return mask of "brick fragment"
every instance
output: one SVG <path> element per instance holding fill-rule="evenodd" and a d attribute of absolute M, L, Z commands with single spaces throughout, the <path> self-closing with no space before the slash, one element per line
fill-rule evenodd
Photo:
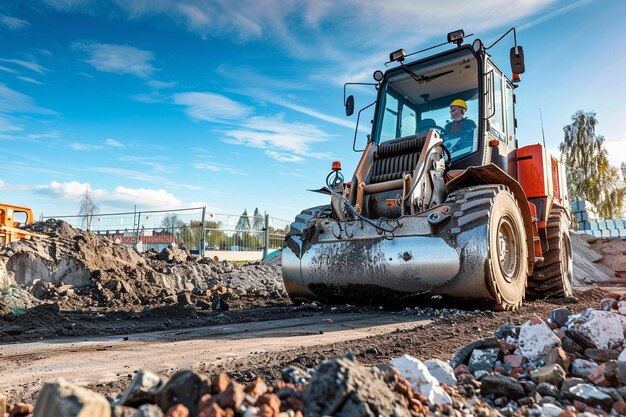
<path fill-rule="evenodd" d="M 586 378 L 594 384 L 594 385 L 607 387 L 611 385 L 605 377 L 605 372 L 606 363 L 602 363 L 592 370 Z"/>
<path fill-rule="evenodd" d="M 230 382 L 228 377 L 225 373 L 221 373 L 218 375 L 212 380 L 211 385 L 211 391 L 213 394 L 217 394 L 225 390 Z"/>
<path fill-rule="evenodd" d="M 168 409 L 165 415 L 165 417 L 189 417 L 189 410 L 182 404 L 177 404 Z"/>
<path fill-rule="evenodd" d="M 513 367 L 514 368 L 518 368 L 522 366 L 525 361 L 525 358 L 521 355 L 516 355 L 510 354 L 512 355 L 505 355 L 503 359 L 503 362 Z"/>
<path fill-rule="evenodd" d="M 215 403 L 212 403 L 206 406 L 207 407 L 202 408 L 198 415 L 198 417 L 226 417 L 226 413 L 220 406 Z"/>

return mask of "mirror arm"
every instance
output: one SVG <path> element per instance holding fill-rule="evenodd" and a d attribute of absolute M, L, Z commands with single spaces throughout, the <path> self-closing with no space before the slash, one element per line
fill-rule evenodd
<path fill-rule="evenodd" d="M 488 47 L 485 48 L 485 50 L 488 50 L 494 46 L 508 34 L 513 30 L 514 42 L 515 47 L 517 47 L 516 32 L 516 31 L 515 27 L 513 27 L 510 29 L 502 35 L 493 43 Z"/>
<path fill-rule="evenodd" d="M 343 89 L 343 100 L 344 108 L 346 105 L 346 87 L 349 85 L 373 85 L 375 86 L 379 84 L 380 83 L 365 83 L 355 82 L 351 82 L 349 83 L 345 83 Z"/>
<path fill-rule="evenodd" d="M 357 117 L 353 142 L 353 151 L 357 152 L 361 152 L 365 149 L 359 150 L 356 149 L 356 143 L 360 118 L 360 116 L 362 112 L 376 103 L 376 101 L 375 101 L 360 110 L 359 111 Z"/>

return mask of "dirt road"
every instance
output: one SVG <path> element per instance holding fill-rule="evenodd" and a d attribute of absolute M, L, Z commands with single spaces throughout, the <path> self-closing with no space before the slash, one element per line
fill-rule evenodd
<path fill-rule="evenodd" d="M 411 329 L 431 323 L 430 319 L 414 316 L 379 313 L 347 313 L 333 314 L 319 313 L 311 316 L 249 323 L 242 323 L 117 336 L 90 338 L 69 338 L 0 346 L 0 392 L 6 392 L 12 397 L 19 392 L 23 397 L 33 397 L 44 382 L 59 377 L 64 377 L 80 385 L 95 385 L 127 380 L 135 370 L 143 368 L 166 374 L 179 369 L 192 368 L 209 364 L 213 366 L 244 359 L 252 354 L 266 354 L 274 356 L 282 350 L 297 347 L 304 349 L 314 346 L 327 345 L 387 334 L 391 332 Z"/>
<path fill-rule="evenodd" d="M 237 322 L 192 328 L 96 337 L 75 337 L 0 345 L 0 391 L 4 391 L 11 400 L 33 401 L 43 382 L 61 376 L 98 392 L 109 395 L 126 389 L 136 369 L 147 368 L 167 376 L 180 369 L 191 369 L 211 375 L 222 371 L 241 382 L 251 381 L 257 375 L 270 380 L 280 378 L 280 370 L 291 365 L 303 368 L 315 367 L 320 361 L 353 352 L 364 364 L 382 364 L 405 353 L 422 359 L 435 358 L 449 360 L 456 350 L 475 339 L 492 335 L 495 329 L 505 323 L 522 323 L 535 314 L 546 317 L 552 309 L 565 306 L 576 312 L 595 306 L 609 293 L 604 289 L 575 290 L 576 299 L 566 300 L 528 301 L 517 312 L 466 311 L 446 312 L 442 309 L 405 310 L 400 312 L 357 310 L 336 312 L 330 307 L 297 316 L 278 317 L 273 311 L 270 318 L 252 322 Z M 261 308 L 256 314 L 263 315 Z"/>

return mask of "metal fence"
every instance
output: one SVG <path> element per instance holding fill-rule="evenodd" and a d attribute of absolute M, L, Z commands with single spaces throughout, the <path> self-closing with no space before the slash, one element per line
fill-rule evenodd
<path fill-rule="evenodd" d="M 74 227 L 87 230 L 129 247 L 133 247 L 140 251 L 154 250 L 159 251 L 171 245 L 184 246 L 194 253 L 204 256 L 205 251 L 262 251 L 264 258 L 270 252 L 282 247 L 285 235 L 291 222 L 266 215 L 243 215 L 215 213 L 208 213 L 205 207 L 197 207 L 172 210 L 139 211 L 85 215 L 43 216 L 43 219 L 59 219 L 67 222 Z"/>

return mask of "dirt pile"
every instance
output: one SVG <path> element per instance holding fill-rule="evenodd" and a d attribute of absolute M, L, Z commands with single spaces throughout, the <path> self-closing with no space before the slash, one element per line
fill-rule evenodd
<path fill-rule="evenodd" d="M 91 308 L 115 310 L 172 304 L 192 305 L 201 310 L 226 309 L 231 305 L 260 304 L 283 301 L 286 297 L 277 265 L 235 265 L 190 255 L 186 250 L 168 248 L 159 253 L 153 252 L 140 253 L 115 243 L 109 239 L 89 232 L 73 228 L 63 221 L 49 220 L 29 226 L 33 231 L 49 235 L 48 239 L 22 240 L 0 248 L 0 288 L 3 296 L 0 301 L 5 307 L 18 308 L 28 308 L 43 302 L 56 304 L 63 310 L 87 310 Z"/>

